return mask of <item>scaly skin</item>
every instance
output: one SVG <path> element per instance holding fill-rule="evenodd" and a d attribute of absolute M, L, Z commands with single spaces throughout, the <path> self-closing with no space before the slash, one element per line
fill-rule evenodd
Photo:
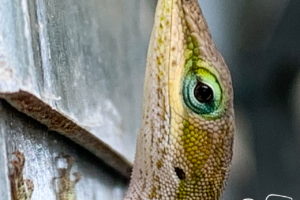
<path fill-rule="evenodd" d="M 234 127 L 233 94 L 230 74 L 222 57 L 217 50 L 213 42 L 206 23 L 198 4 L 197 0 L 158 0 L 154 26 L 149 46 L 144 91 L 144 112 L 142 128 L 137 140 L 137 151 L 130 186 L 124 200 L 145 200 L 149 199 L 164 200 L 216 200 L 220 198 L 227 177 L 232 155 L 232 150 Z M 195 87 L 204 83 L 212 88 L 213 98 L 207 94 L 205 100 L 200 99 Z M 203 91 L 199 95 L 203 98 Z"/>
<path fill-rule="evenodd" d="M 22 153 L 18 151 L 13 153 L 15 155 L 15 159 L 11 162 L 12 167 L 11 170 L 9 177 L 11 184 L 11 186 L 12 200 L 30 200 L 34 189 L 33 181 L 29 179 L 25 179 L 23 176 L 23 171 L 25 162 L 25 158 L 23 153 Z"/>
<path fill-rule="evenodd" d="M 79 180 L 80 180 L 81 176 L 78 172 L 73 173 L 74 179 L 73 181 L 71 178 L 71 169 L 74 162 L 75 161 L 73 157 L 66 155 L 62 155 L 58 157 L 57 158 L 57 159 L 61 158 L 65 159 L 67 163 L 67 167 L 65 168 L 58 168 L 60 177 L 54 177 L 55 187 L 58 191 L 57 192 L 57 200 L 76 200 L 76 192 L 75 187 Z"/>

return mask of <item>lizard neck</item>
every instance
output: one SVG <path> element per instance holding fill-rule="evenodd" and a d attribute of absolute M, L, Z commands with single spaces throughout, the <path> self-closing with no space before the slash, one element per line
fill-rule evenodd
<path fill-rule="evenodd" d="M 223 59 L 216 49 L 199 6 L 197 0 L 158 0 L 156 11 L 155 20 L 148 51 L 147 66 L 144 87 L 144 112 L 142 126 L 137 142 L 137 149 L 131 181 L 125 200 L 165 199 L 172 200 L 196 199 L 215 200 L 220 197 L 224 182 L 227 176 L 231 158 L 233 131 L 232 93 L 230 75 Z M 224 97 L 222 101 L 226 110 L 216 117 L 203 117 L 191 112 L 184 104 L 182 94 L 183 83 L 188 71 L 192 68 L 196 68 L 200 62 L 202 68 L 206 68 L 216 73 L 224 87 Z"/>

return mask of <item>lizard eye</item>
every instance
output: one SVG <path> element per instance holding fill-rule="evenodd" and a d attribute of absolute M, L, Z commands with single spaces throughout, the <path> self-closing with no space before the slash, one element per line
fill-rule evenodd
<path fill-rule="evenodd" d="M 203 115 L 216 115 L 220 109 L 219 110 L 222 100 L 222 90 L 220 85 L 215 75 L 206 69 L 202 68 L 198 68 L 198 69 L 188 72 L 183 82 L 183 99 L 187 107 L 191 109 L 195 113 Z"/>

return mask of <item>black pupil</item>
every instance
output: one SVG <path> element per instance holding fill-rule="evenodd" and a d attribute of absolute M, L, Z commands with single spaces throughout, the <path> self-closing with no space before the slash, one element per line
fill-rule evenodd
<path fill-rule="evenodd" d="M 194 90 L 194 94 L 196 99 L 201 103 L 208 103 L 212 101 L 213 99 L 213 90 L 207 85 L 199 81 L 198 81 L 196 86 Z"/>

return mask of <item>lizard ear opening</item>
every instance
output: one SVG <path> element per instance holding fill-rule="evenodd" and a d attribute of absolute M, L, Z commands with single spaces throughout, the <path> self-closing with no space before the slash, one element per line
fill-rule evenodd
<path fill-rule="evenodd" d="M 175 167 L 174 169 L 177 176 L 180 180 L 184 180 L 186 177 L 185 172 L 183 171 L 184 170 L 178 167 Z"/>

